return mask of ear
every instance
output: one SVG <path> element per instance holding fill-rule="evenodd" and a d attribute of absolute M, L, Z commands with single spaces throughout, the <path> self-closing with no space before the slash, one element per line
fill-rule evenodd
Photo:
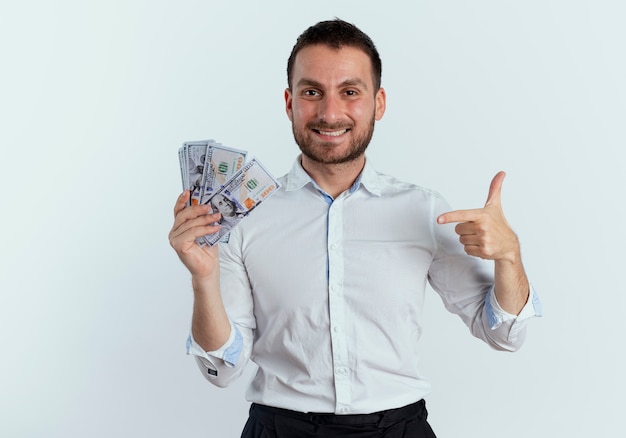
<path fill-rule="evenodd" d="M 386 106 L 386 95 L 385 91 L 381 86 L 377 92 L 375 97 L 376 103 L 375 116 L 375 120 L 378 121 L 382 118 L 385 112 Z"/>
<path fill-rule="evenodd" d="M 293 100 L 292 98 L 292 94 L 289 88 L 286 88 L 284 93 L 284 97 L 286 106 L 286 112 L 288 117 L 290 121 L 293 121 L 293 113 L 292 104 Z"/>

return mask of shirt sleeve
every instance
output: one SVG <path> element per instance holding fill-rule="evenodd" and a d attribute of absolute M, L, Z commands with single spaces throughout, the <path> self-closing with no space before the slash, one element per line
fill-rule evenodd
<path fill-rule="evenodd" d="M 527 321 L 532 317 L 541 315 L 541 307 L 537 294 L 531 285 L 529 299 L 519 315 L 512 315 L 501 309 L 495 297 L 494 288 L 494 271 L 493 262 L 467 255 L 454 232 L 454 224 L 436 224 L 436 216 L 451 209 L 441 197 L 433 197 L 431 212 L 435 250 L 429 274 L 429 281 L 434 290 L 440 295 L 446 308 L 453 313 L 459 315 L 474 336 L 484 341 L 496 350 L 517 351 L 522 345 L 525 338 Z"/>
<path fill-rule="evenodd" d="M 191 331 L 187 340 L 187 354 L 196 356 L 201 359 L 203 364 L 208 368 L 207 373 L 210 376 L 217 376 L 217 368 L 214 363 L 215 359 L 223 361 L 226 366 L 231 368 L 236 366 L 243 347 L 243 339 L 241 333 L 231 321 L 231 326 L 230 337 L 224 345 L 218 349 L 213 351 L 204 351 L 200 345 L 196 342 Z"/>
<path fill-rule="evenodd" d="M 530 288 L 529 297 L 525 305 L 522 309 L 518 316 L 507 312 L 502 309 L 497 300 L 494 287 L 491 288 L 489 293 L 486 298 L 485 303 L 485 311 L 487 320 L 491 330 L 497 330 L 504 324 L 508 329 L 508 341 L 515 342 L 517 338 L 523 330 L 527 321 L 532 318 L 542 316 L 542 309 L 540 299 L 531 283 Z"/>

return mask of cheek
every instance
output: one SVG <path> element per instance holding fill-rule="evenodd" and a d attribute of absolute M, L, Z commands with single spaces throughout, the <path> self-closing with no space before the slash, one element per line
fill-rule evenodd
<path fill-rule="evenodd" d="M 375 108 L 370 105 L 364 105 L 355 103 L 355 104 L 350 106 L 349 113 L 352 119 L 356 121 L 364 121 L 368 122 L 374 112 Z"/>
<path fill-rule="evenodd" d="M 297 110 L 293 110 L 292 116 L 291 120 L 294 126 L 299 127 L 304 126 L 307 122 L 308 118 L 306 114 L 301 111 Z"/>
<path fill-rule="evenodd" d="M 310 102 L 302 101 L 294 101 L 292 108 L 292 122 L 305 122 L 316 117 L 317 111 L 316 105 Z"/>

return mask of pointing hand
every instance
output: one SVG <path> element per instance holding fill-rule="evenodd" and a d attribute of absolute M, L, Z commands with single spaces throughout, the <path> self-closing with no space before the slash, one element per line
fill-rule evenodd
<path fill-rule="evenodd" d="M 507 260 L 514 262 L 519 261 L 519 242 L 517 237 L 506 220 L 501 205 L 501 190 L 503 181 L 506 175 L 502 170 L 493 179 L 490 186 L 487 200 L 483 208 L 451 211 L 440 215 L 437 219 L 438 224 L 457 223 L 455 230 L 467 254 L 485 259 L 496 260 Z"/>

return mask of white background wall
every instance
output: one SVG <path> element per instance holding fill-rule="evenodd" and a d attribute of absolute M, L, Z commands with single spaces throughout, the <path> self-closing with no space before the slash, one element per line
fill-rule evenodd
<path fill-rule="evenodd" d="M 435 293 L 429 294 L 423 368 L 435 386 L 427 400 L 432 424 L 440 437 L 482 436 L 487 429 L 513 437 L 615 437 L 622 429 L 625 383 L 623 253 L 624 185 L 622 149 L 626 144 L 626 59 L 624 55 L 626 6 L 620 0 L 434 1 L 377 2 L 321 0 L 315 2 L 133 1 L 4 1 L 0 7 L 0 145 L 0 224 L 0 436 L 15 437 L 110 437 L 239 436 L 247 412 L 244 391 L 249 375 L 225 391 L 208 385 L 184 351 L 192 300 L 187 274 L 167 242 L 172 205 L 181 188 L 176 151 L 183 141 L 212 137 L 232 147 L 248 149 L 277 175 L 287 172 L 297 152 L 283 107 L 286 59 L 297 36 L 312 23 L 337 16 L 357 24 L 375 40 L 383 58 L 383 83 L 388 95 L 388 111 L 378 126 L 368 155 L 380 170 L 442 192 L 456 208 L 481 207 L 491 178 L 500 168 L 509 172 L 502 192 L 505 212 L 521 238 L 527 270 L 543 301 L 546 317 L 532 321 L 526 346 L 516 354 L 497 353 L 471 337 L 459 319 L 446 313 Z"/>

